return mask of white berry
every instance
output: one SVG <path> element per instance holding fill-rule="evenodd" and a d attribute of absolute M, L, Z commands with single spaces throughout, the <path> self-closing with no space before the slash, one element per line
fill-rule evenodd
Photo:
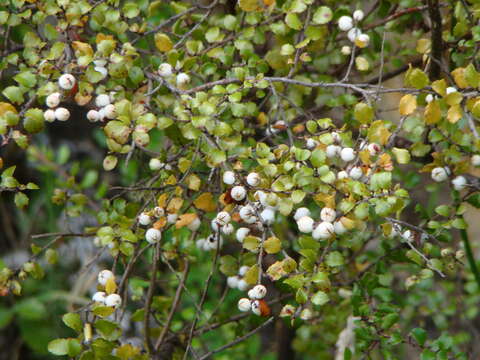
<path fill-rule="evenodd" d="M 256 300 L 251 303 L 251 308 L 252 312 L 256 315 L 261 316 L 261 312 L 260 303 L 258 300 Z"/>
<path fill-rule="evenodd" d="M 467 185 L 467 181 L 465 177 L 463 176 L 456 176 L 452 181 L 453 187 L 454 185 L 455 190 L 459 191 L 463 190 L 466 186 Z"/>
<path fill-rule="evenodd" d="M 359 9 L 360 10 L 355 10 L 353 14 L 353 19 L 357 21 L 358 23 L 358 21 L 362 21 L 364 17 L 364 13 L 363 11 Z"/>
<path fill-rule="evenodd" d="M 231 217 L 229 213 L 225 211 L 222 211 L 217 214 L 216 219 L 217 223 L 221 226 L 223 226 L 227 224 L 231 221 Z"/>
<path fill-rule="evenodd" d="M 244 187 L 242 186 L 236 186 L 231 189 L 231 196 L 234 200 L 239 201 L 243 200 L 244 199 L 246 195 L 246 191 Z"/>
<path fill-rule="evenodd" d="M 341 221 L 342 220 L 337 220 L 339 221 L 335 221 L 333 225 L 335 234 L 340 235 L 341 235 L 347 232 L 348 231 L 346 227 L 345 227 Z"/>
<path fill-rule="evenodd" d="M 248 175 L 246 180 L 248 184 L 249 185 L 253 187 L 259 186 L 261 179 L 258 173 L 253 172 Z"/>
<path fill-rule="evenodd" d="M 338 172 L 337 177 L 337 178 L 341 180 L 342 179 L 348 178 L 349 176 L 347 172 L 342 170 L 343 171 Z"/>
<path fill-rule="evenodd" d="M 241 298 L 238 303 L 238 309 L 242 312 L 246 312 L 250 311 L 251 307 L 251 302 L 249 299 L 245 298 Z"/>
<path fill-rule="evenodd" d="M 320 217 L 322 221 L 331 222 L 333 222 L 334 221 L 336 217 L 336 213 L 334 209 L 326 207 L 321 210 Z"/>
<path fill-rule="evenodd" d="M 340 153 L 341 159 L 346 162 L 349 162 L 355 159 L 355 151 L 351 148 L 343 148 Z"/>
<path fill-rule="evenodd" d="M 50 122 L 51 122 L 55 121 L 56 117 L 55 116 L 55 111 L 51 109 L 49 109 L 45 111 L 44 114 L 45 121 Z"/>
<path fill-rule="evenodd" d="M 232 171 L 226 171 L 223 175 L 223 182 L 228 185 L 233 185 L 235 182 L 235 173 Z"/>
<path fill-rule="evenodd" d="M 322 239 L 327 239 L 331 237 L 333 235 L 334 231 L 334 226 L 329 222 L 322 222 L 313 230 L 312 237 L 317 240 Z"/>
<path fill-rule="evenodd" d="M 476 167 L 480 166 L 480 155 L 476 154 L 472 156 L 471 160 L 471 164 Z"/>
<path fill-rule="evenodd" d="M 107 104 L 103 109 L 104 109 L 105 118 L 106 117 L 109 119 L 114 119 L 116 116 L 116 110 L 115 105 L 111 104 Z"/>
<path fill-rule="evenodd" d="M 249 286 L 247 282 L 243 279 L 241 279 L 238 283 L 238 290 L 243 291 L 247 290 Z"/>
<path fill-rule="evenodd" d="M 425 97 L 425 101 L 428 103 L 432 102 L 434 100 L 434 96 L 431 94 L 429 94 Z"/>
<path fill-rule="evenodd" d="M 256 215 L 254 210 L 252 206 L 251 205 L 247 205 L 242 207 L 241 207 L 239 211 L 240 218 L 245 222 L 250 224 L 256 222 Z"/>
<path fill-rule="evenodd" d="M 362 34 L 360 29 L 357 28 L 353 28 L 349 30 L 347 34 L 348 39 L 353 43 L 354 43 L 358 36 L 360 36 Z"/>
<path fill-rule="evenodd" d="M 187 228 L 192 231 L 196 231 L 200 228 L 201 224 L 201 221 L 197 216 L 194 220 L 187 225 Z"/>
<path fill-rule="evenodd" d="M 337 145 L 328 145 L 326 149 L 326 155 L 328 158 L 332 158 L 338 156 L 341 152 L 341 147 Z"/>
<path fill-rule="evenodd" d="M 101 94 L 96 97 L 95 102 L 96 106 L 100 108 L 110 104 L 110 99 L 109 95 L 105 94 Z"/>
<path fill-rule="evenodd" d="M 308 138 L 306 142 L 306 146 L 308 149 L 312 149 L 316 148 L 316 147 L 318 144 L 318 142 L 311 138 Z"/>
<path fill-rule="evenodd" d="M 346 45 L 342 47 L 341 50 L 342 55 L 348 56 L 351 55 L 351 47 Z"/>
<path fill-rule="evenodd" d="M 168 63 L 163 63 L 159 66 L 158 71 L 158 73 L 161 77 L 166 78 L 170 78 L 173 74 L 173 67 Z"/>
<path fill-rule="evenodd" d="M 60 103 L 61 99 L 61 94 L 57 92 L 56 92 L 47 96 L 46 100 L 46 104 L 49 108 L 53 108 L 57 107 Z"/>
<path fill-rule="evenodd" d="M 269 208 L 265 208 L 260 214 L 260 217 L 264 223 L 268 224 L 272 224 L 274 222 L 275 218 L 275 212 L 272 208 L 268 207 Z"/>
<path fill-rule="evenodd" d="M 294 216 L 295 221 L 297 221 L 301 218 L 305 216 L 310 216 L 311 214 L 310 210 L 309 209 L 305 207 L 300 207 L 302 208 L 298 208 L 295 213 Z"/>
<path fill-rule="evenodd" d="M 119 308 L 122 302 L 120 295 L 116 294 L 111 294 L 107 296 L 105 300 L 105 305 L 110 307 Z"/>
<path fill-rule="evenodd" d="M 431 175 L 432 179 L 437 182 L 442 182 L 448 179 L 448 173 L 445 167 L 437 167 L 432 170 Z"/>
<path fill-rule="evenodd" d="M 103 304 L 105 304 L 106 294 L 105 292 L 99 291 L 100 292 L 96 292 L 92 297 L 92 301 Z"/>
<path fill-rule="evenodd" d="M 233 233 L 234 232 L 234 228 L 232 224 L 230 223 L 229 223 L 225 225 L 221 228 L 222 233 L 226 235 L 229 235 Z"/>
<path fill-rule="evenodd" d="M 164 208 L 160 207 L 161 206 L 157 206 L 153 209 L 153 213 L 156 218 L 159 218 L 164 216 L 165 215 L 165 211 Z M 176 219 L 175 220 L 176 222 Z"/>
<path fill-rule="evenodd" d="M 300 232 L 307 233 L 311 233 L 313 229 L 314 220 L 310 217 L 308 216 L 304 216 L 298 220 L 297 223 L 298 228 Z"/>
<path fill-rule="evenodd" d="M 259 284 L 255 286 L 250 290 L 248 291 L 248 295 L 250 299 L 255 300 L 263 299 L 265 296 L 267 292 L 266 286 Z"/>
<path fill-rule="evenodd" d="M 355 40 L 356 40 L 360 47 L 365 47 L 369 45 L 370 39 L 369 35 L 363 33 L 359 35 L 358 36 Z"/>
<path fill-rule="evenodd" d="M 164 167 L 164 163 L 162 162 L 157 158 L 151 158 L 149 162 L 149 166 L 150 170 L 155 171 L 157 171 L 163 168 Z"/>
<path fill-rule="evenodd" d="M 73 75 L 69 74 L 63 74 L 58 80 L 59 87 L 62 89 L 67 90 L 71 90 L 74 86 L 76 82 L 75 78 Z"/>
<path fill-rule="evenodd" d="M 112 271 L 108 270 L 103 270 L 99 272 L 98 277 L 98 283 L 103 286 L 105 286 L 108 280 L 115 277 Z"/>
<path fill-rule="evenodd" d="M 359 167 L 354 167 L 350 170 L 349 174 L 349 178 L 350 177 L 355 180 L 357 180 L 361 178 L 363 174 L 362 169 Z"/>
<path fill-rule="evenodd" d="M 459 91 L 454 87 L 447 87 L 446 90 L 446 95 L 450 95 L 449 94 Z"/>
<path fill-rule="evenodd" d="M 250 233 L 250 229 L 245 227 L 240 227 L 242 228 L 237 229 L 236 234 L 236 238 L 241 244 L 247 235 Z"/>
<path fill-rule="evenodd" d="M 238 276 L 231 276 L 227 278 L 227 285 L 231 288 L 237 288 L 238 284 L 238 283 L 240 279 Z"/>
<path fill-rule="evenodd" d="M 190 81 L 190 77 L 188 74 L 184 73 L 179 73 L 176 78 L 176 82 L 177 86 L 181 88 L 186 86 Z"/>
<path fill-rule="evenodd" d="M 55 110 L 55 116 L 57 120 L 62 121 L 66 121 L 69 119 L 70 115 L 70 113 L 68 109 L 61 107 L 60 107 Z"/>
<path fill-rule="evenodd" d="M 376 156 L 381 150 L 381 146 L 375 143 L 372 143 L 368 144 L 367 148 L 371 156 Z"/>
<path fill-rule="evenodd" d="M 242 266 L 241 266 L 238 272 L 238 273 L 240 276 L 244 276 L 248 271 L 251 268 L 248 266 L 244 265 Z"/>
<path fill-rule="evenodd" d="M 152 219 L 147 213 L 143 212 L 139 215 L 138 220 L 138 221 L 141 225 L 145 226 L 150 224 L 152 220 Z"/>
<path fill-rule="evenodd" d="M 153 228 L 149 228 L 151 229 L 148 229 L 145 235 L 146 241 L 151 244 L 153 244 L 159 242 L 161 239 L 162 235 L 160 230 Z"/>
<path fill-rule="evenodd" d="M 338 21 L 338 26 L 341 31 L 349 31 L 353 26 L 353 19 L 349 16 L 341 16 Z"/>
<path fill-rule="evenodd" d="M 101 117 L 100 113 L 96 110 L 92 110 L 94 109 L 87 111 L 87 119 L 91 122 L 96 122 L 100 120 L 101 118 Z"/>

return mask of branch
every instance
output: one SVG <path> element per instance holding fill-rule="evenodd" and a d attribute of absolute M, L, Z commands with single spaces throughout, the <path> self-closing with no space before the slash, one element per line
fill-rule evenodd
<path fill-rule="evenodd" d="M 480 292 L 480 273 L 476 264 L 476 263 L 470 243 L 467 231 L 464 229 L 460 229 L 460 233 L 465 249 L 465 251 L 470 268 L 472 272 L 477 283 L 477 285 Z"/>
<path fill-rule="evenodd" d="M 439 78 L 441 73 L 442 53 L 443 48 L 442 29 L 442 19 L 438 0 L 427 0 L 429 14 L 431 22 L 431 56 L 434 61 L 430 61 L 430 69 L 429 74 L 430 80 L 435 80 Z"/>

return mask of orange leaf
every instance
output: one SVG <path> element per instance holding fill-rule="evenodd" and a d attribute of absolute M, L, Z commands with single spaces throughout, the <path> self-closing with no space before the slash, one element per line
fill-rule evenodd
<path fill-rule="evenodd" d="M 216 204 L 211 193 L 202 193 L 194 202 L 195 207 L 206 212 L 211 212 L 215 210 L 216 208 Z"/>

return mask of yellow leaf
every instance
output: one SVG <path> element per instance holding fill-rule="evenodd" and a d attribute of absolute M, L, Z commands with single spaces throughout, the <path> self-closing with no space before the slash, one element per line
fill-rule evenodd
<path fill-rule="evenodd" d="M 314 200 L 318 203 L 323 203 L 324 206 L 327 207 L 334 209 L 335 209 L 335 193 L 331 194 L 323 193 L 318 193 L 318 194 L 314 196 Z"/>
<path fill-rule="evenodd" d="M 455 105 L 450 107 L 447 114 L 447 118 L 450 123 L 454 123 L 458 122 L 461 118 L 463 113 L 461 108 L 460 105 Z"/>
<path fill-rule="evenodd" d="M 407 94 L 401 98 L 399 105 L 399 113 L 403 116 L 412 114 L 415 110 L 417 106 L 417 104 L 416 97 L 410 94 Z"/>
<path fill-rule="evenodd" d="M 244 11 L 248 12 L 255 11 L 259 10 L 259 4 L 258 0 L 239 0 L 239 7 Z"/>
<path fill-rule="evenodd" d="M 175 225 L 177 229 L 188 225 L 191 223 L 198 217 L 197 214 L 193 213 L 189 213 L 185 214 L 182 214 L 177 221 Z"/>
<path fill-rule="evenodd" d="M 197 176 L 195 174 L 191 174 L 191 175 L 187 177 L 186 181 L 188 188 L 192 190 L 197 191 L 199 190 L 201 183 L 201 179 Z"/>
<path fill-rule="evenodd" d="M 112 277 L 108 279 L 105 286 L 105 290 L 107 294 L 111 294 L 115 293 L 115 292 L 117 288 L 116 282 L 114 277 Z"/>
<path fill-rule="evenodd" d="M 203 193 L 196 199 L 195 199 L 194 203 L 195 207 L 206 212 L 210 212 L 215 211 L 216 207 L 216 203 L 214 202 L 213 197 L 211 193 Z"/>
<path fill-rule="evenodd" d="M 422 38 L 417 41 L 416 50 L 418 52 L 422 54 L 424 54 L 430 52 L 431 46 L 431 40 L 429 39 Z"/>
<path fill-rule="evenodd" d="M 77 57 L 86 55 L 91 56 L 93 55 L 93 50 L 91 46 L 87 43 L 82 42 L 78 41 L 73 41 L 72 44 L 73 49 L 75 50 L 75 54 Z"/>
<path fill-rule="evenodd" d="M 273 5 L 274 3 L 275 5 L 275 0 L 263 0 L 264 5 L 269 6 Z"/>
<path fill-rule="evenodd" d="M 247 272 L 244 277 L 244 279 L 248 284 L 253 285 L 257 284 L 258 278 L 258 271 L 259 273 L 258 265 L 255 265 L 251 267 L 250 268 Z"/>
<path fill-rule="evenodd" d="M 17 111 L 14 106 L 9 103 L 4 102 L 0 102 L 0 116 L 3 116 L 6 112 L 10 112 L 17 113 Z"/>
<path fill-rule="evenodd" d="M 276 237 L 271 237 L 264 241 L 264 247 L 265 251 L 269 254 L 273 254 L 277 253 L 281 250 L 282 246 L 281 245 L 281 241 Z"/>
<path fill-rule="evenodd" d="M 167 224 L 167 219 L 166 217 L 162 217 L 156 221 L 152 226 L 154 228 L 158 230 L 159 230 L 166 226 Z"/>
<path fill-rule="evenodd" d="M 445 100 L 448 105 L 451 106 L 460 104 L 463 98 L 462 93 L 456 91 L 445 96 Z"/>
<path fill-rule="evenodd" d="M 431 85 L 434 91 L 436 91 L 439 95 L 444 96 L 446 93 L 446 86 L 447 88 L 446 81 L 443 79 L 439 80 L 437 80 L 431 83 L 433 84 Z"/>
<path fill-rule="evenodd" d="M 434 124 L 441 120 L 441 110 L 438 101 L 434 100 L 427 104 L 424 114 L 425 122 L 427 124 Z"/>
<path fill-rule="evenodd" d="M 177 183 L 177 179 L 176 178 L 174 175 L 170 175 L 172 176 L 169 176 L 165 182 L 165 185 L 175 185 Z"/>
<path fill-rule="evenodd" d="M 106 40 L 114 40 L 113 36 L 101 33 L 97 33 L 95 41 L 98 45 L 101 41 Z"/>
<path fill-rule="evenodd" d="M 172 213 L 177 213 L 180 209 L 182 206 L 184 201 L 182 198 L 176 197 L 169 202 L 167 208 L 167 212 Z"/>
<path fill-rule="evenodd" d="M 363 164 L 369 165 L 371 164 L 370 153 L 368 150 L 363 150 L 359 152 L 359 157 L 361 160 Z"/>
<path fill-rule="evenodd" d="M 454 70 L 451 73 L 458 87 L 462 89 L 465 88 L 467 88 L 469 86 L 467 81 L 465 80 L 464 71 L 466 69 L 462 68 L 458 68 Z"/>
<path fill-rule="evenodd" d="M 159 196 L 157 200 L 157 205 L 160 207 L 165 208 L 168 197 L 168 195 L 169 194 L 165 193 Z"/>
<path fill-rule="evenodd" d="M 162 52 L 166 52 L 170 51 L 173 47 L 173 44 L 168 35 L 161 33 L 157 33 L 154 38 L 155 44 L 158 50 Z"/>

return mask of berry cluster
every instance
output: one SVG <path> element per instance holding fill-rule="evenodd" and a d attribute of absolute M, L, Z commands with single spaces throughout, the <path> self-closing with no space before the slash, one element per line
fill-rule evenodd
<path fill-rule="evenodd" d="M 93 295 L 92 299 L 95 303 L 111 307 L 116 308 L 120 307 L 122 302 L 121 296 L 119 294 L 113 293 L 108 294 L 104 291 L 98 291 Z M 115 277 L 113 273 L 109 270 L 101 270 L 98 275 L 98 283 L 104 290 L 107 286 L 107 282 L 111 282 L 115 283 Z"/>
<path fill-rule="evenodd" d="M 355 10 L 351 16 L 344 15 L 339 18 L 338 22 L 338 26 L 341 31 L 347 32 L 347 36 L 350 41 L 356 46 L 360 48 L 364 48 L 368 46 L 370 41 L 370 38 L 368 34 L 363 33 L 359 27 L 359 23 L 364 19 L 364 12 L 361 10 Z M 341 50 L 342 54 L 346 55 L 350 55 L 352 49 L 348 46 L 344 46 Z"/>
<path fill-rule="evenodd" d="M 45 101 L 48 108 L 44 113 L 44 117 L 47 122 L 52 122 L 56 120 L 61 121 L 66 121 L 70 118 L 70 114 L 69 110 L 63 107 L 58 107 L 64 95 L 59 92 L 55 92 L 48 95 Z M 63 93 L 66 93 L 70 91 L 74 88 L 76 84 L 76 80 L 74 76 L 70 74 L 63 74 L 58 80 L 58 84 Z"/>
<path fill-rule="evenodd" d="M 159 66 L 158 70 L 158 74 L 165 80 L 170 80 L 174 78 L 175 72 L 174 68 L 168 63 L 163 63 Z M 181 72 L 176 75 L 175 80 L 176 86 L 181 89 L 185 89 L 190 82 L 190 77 L 188 74 Z"/>
<path fill-rule="evenodd" d="M 261 316 L 270 316 L 271 311 L 267 303 L 262 299 L 267 295 L 267 290 L 264 285 L 258 284 L 248 291 L 248 298 L 241 298 L 238 303 L 238 309 L 243 312 L 250 311 L 256 315 Z"/>

